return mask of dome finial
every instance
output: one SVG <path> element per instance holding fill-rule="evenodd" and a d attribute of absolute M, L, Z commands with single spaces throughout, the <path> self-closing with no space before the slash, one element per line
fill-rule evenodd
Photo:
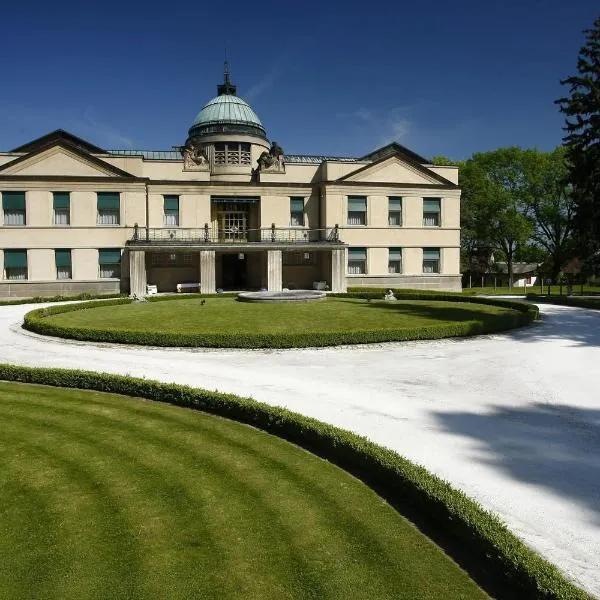
<path fill-rule="evenodd" d="M 236 86 L 231 83 L 229 69 L 229 64 L 227 60 L 224 61 L 224 83 L 217 86 L 218 95 L 236 95 Z"/>

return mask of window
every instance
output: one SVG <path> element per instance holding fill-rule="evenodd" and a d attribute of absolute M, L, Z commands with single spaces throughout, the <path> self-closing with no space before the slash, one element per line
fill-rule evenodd
<path fill-rule="evenodd" d="M 120 269 L 121 253 L 120 249 L 99 249 L 99 278 L 120 278 Z"/>
<path fill-rule="evenodd" d="M 402 226 L 402 197 L 388 197 L 388 222 L 389 226 Z"/>
<path fill-rule="evenodd" d="M 164 222 L 163 220 L 165 226 L 179 226 L 179 196 L 173 195 L 165 195 L 164 198 Z"/>
<path fill-rule="evenodd" d="M 304 226 L 304 198 L 300 197 L 290 197 L 290 226 Z"/>
<path fill-rule="evenodd" d="M 58 280 L 72 279 L 71 253 L 71 250 L 67 249 L 56 249 L 55 252 L 56 276 Z"/>
<path fill-rule="evenodd" d="M 348 196 L 348 214 L 347 225 L 366 225 L 367 205 L 367 197 L 363 196 Z"/>
<path fill-rule="evenodd" d="M 398 274 L 402 273 L 402 248 L 389 248 L 388 255 L 388 274 Z"/>
<path fill-rule="evenodd" d="M 366 248 L 349 248 L 348 253 L 348 274 L 352 275 L 361 274 L 365 274 L 366 272 L 367 251 Z"/>
<path fill-rule="evenodd" d="M 70 192 L 53 192 L 54 225 L 70 225 Z"/>
<path fill-rule="evenodd" d="M 97 209 L 98 213 L 97 222 L 100 225 L 119 225 L 120 221 L 120 194 L 117 192 L 97 192 Z"/>
<path fill-rule="evenodd" d="M 4 263 L 5 279 L 19 281 L 28 279 L 27 256 L 27 250 L 4 250 Z"/>
<path fill-rule="evenodd" d="M 214 161 L 215 165 L 251 165 L 250 143 L 227 142 L 226 143 L 216 143 L 215 146 Z"/>
<path fill-rule="evenodd" d="M 441 208 L 441 200 L 438 198 L 423 198 L 423 226 L 440 226 L 441 218 L 440 220 Z"/>
<path fill-rule="evenodd" d="M 423 273 L 440 273 L 440 248 L 423 248 Z"/>
<path fill-rule="evenodd" d="M 13 226 L 24 226 L 26 222 L 25 192 L 13 191 L 2 192 L 2 205 L 4 216 L 4 225 Z"/>

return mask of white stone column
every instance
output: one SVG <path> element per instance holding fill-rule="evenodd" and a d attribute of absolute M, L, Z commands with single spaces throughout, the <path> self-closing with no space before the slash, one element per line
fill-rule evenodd
<path fill-rule="evenodd" d="M 214 294 L 216 291 L 215 250 L 200 250 L 200 292 L 204 294 Z"/>
<path fill-rule="evenodd" d="M 146 297 L 146 292 L 147 278 L 145 260 L 145 251 L 139 250 L 129 250 L 129 257 L 130 281 L 130 294 L 134 294 L 138 297 Z"/>
<path fill-rule="evenodd" d="M 336 248 L 332 250 L 331 259 L 331 291 L 335 293 L 345 293 L 347 290 L 346 269 L 347 257 L 346 247 Z"/>
<path fill-rule="evenodd" d="M 268 250 L 267 255 L 267 287 L 268 291 L 278 292 L 282 290 L 282 250 Z"/>

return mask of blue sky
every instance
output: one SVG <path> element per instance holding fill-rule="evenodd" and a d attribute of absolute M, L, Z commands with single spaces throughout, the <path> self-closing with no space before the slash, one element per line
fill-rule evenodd
<path fill-rule="evenodd" d="M 426 157 L 440 154 L 463 159 L 474 153 L 512 144 L 550 150 L 561 142 L 563 119 L 553 101 L 565 92 L 558 81 L 574 72 L 583 32 L 600 13 L 597 2 L 589 0 L 465 0 L 416 2 L 378 1 L 215 2 L 181 0 L 173 3 L 127 0 L 96 3 L 30 1 L 4 5 L 0 19 L 2 58 L 0 65 L 0 150 L 8 150 L 60 127 L 105 148 L 165 149 L 183 143 L 195 115 L 216 92 L 226 48 L 234 84 L 259 115 L 269 135 L 289 153 L 326 154 L 360 156 L 394 139 Z"/>

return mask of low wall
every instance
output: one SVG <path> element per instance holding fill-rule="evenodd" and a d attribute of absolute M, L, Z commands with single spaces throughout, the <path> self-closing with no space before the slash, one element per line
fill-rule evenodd
<path fill-rule="evenodd" d="M 94 294 L 108 294 L 119 293 L 121 284 L 119 280 L 112 279 L 110 280 L 78 281 L 65 280 L 55 281 L 0 281 L 0 298 L 21 298 L 63 296 L 74 296 L 85 293 Z"/>
<path fill-rule="evenodd" d="M 426 276 L 412 275 L 401 276 L 393 275 L 388 277 L 384 276 L 373 276 L 364 275 L 360 276 L 346 276 L 348 288 L 363 287 L 389 288 L 400 289 L 421 289 L 458 292 L 462 292 L 462 283 L 460 275 L 430 275 Z"/>

